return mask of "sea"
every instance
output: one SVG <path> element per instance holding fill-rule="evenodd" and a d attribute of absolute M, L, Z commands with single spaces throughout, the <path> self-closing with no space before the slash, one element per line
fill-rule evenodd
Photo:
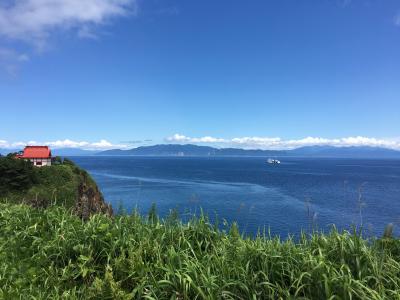
<path fill-rule="evenodd" d="M 154 202 L 160 217 L 166 217 L 172 211 L 178 211 L 182 220 L 186 221 L 194 215 L 205 214 L 223 230 L 228 230 L 230 224 L 236 222 L 243 234 L 253 236 L 258 233 L 286 238 L 315 230 L 327 232 L 334 226 L 340 230 L 353 230 L 362 228 L 365 235 L 374 236 L 381 236 L 387 224 L 393 223 L 397 237 L 400 232 L 400 160 L 373 159 L 293 158 L 281 158 L 281 164 L 268 164 L 266 158 L 244 157 L 179 157 L 89 156 L 85 157 L 71 157 L 77 164 L 88 171 L 97 182 L 107 202 L 111 203 L 116 212 L 130 213 L 135 209 L 145 215 Z"/>

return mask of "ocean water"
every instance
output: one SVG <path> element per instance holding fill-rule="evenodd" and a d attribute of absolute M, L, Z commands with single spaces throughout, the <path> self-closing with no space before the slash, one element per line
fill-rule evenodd
<path fill-rule="evenodd" d="M 75 162 L 89 172 L 98 183 L 107 201 L 111 203 L 116 211 L 122 205 L 128 212 L 136 208 L 142 213 L 147 213 L 152 203 L 156 203 L 160 216 L 166 216 L 171 209 L 178 209 L 183 220 L 193 213 L 198 214 L 202 210 L 214 220 L 216 215 L 220 221 L 237 222 L 241 231 L 251 235 L 264 228 L 273 235 L 280 235 L 284 238 L 289 234 L 298 235 L 302 230 L 309 231 L 314 227 L 320 230 L 327 230 L 333 225 L 341 229 L 351 229 L 354 225 L 363 227 L 366 234 L 381 235 L 387 223 L 394 223 L 396 236 L 400 231 L 400 160 L 331 159 L 283 158 L 280 165 L 267 164 L 265 158 L 203 158 L 180 157 L 71 157 Z"/>

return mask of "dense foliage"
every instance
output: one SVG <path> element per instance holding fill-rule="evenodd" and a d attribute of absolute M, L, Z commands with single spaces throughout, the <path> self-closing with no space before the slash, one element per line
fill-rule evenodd
<path fill-rule="evenodd" d="M 31 163 L 29 161 L 13 158 L 11 155 L 6 157 L 0 157 L 0 196 L 3 196 L 10 192 L 25 191 L 29 189 L 33 184 L 37 182 L 37 177 L 34 169 Z"/>
<path fill-rule="evenodd" d="M 0 208 L 0 299 L 38 299 L 55 298 L 76 299 L 305 299 L 400 299 L 400 240 L 389 238 L 381 240 L 369 241 L 354 233 L 332 231 L 327 235 L 315 233 L 307 238 L 305 234 L 297 241 L 261 236 L 251 239 L 241 237 L 237 228 L 234 224 L 224 232 L 209 224 L 207 217 L 194 218 L 184 225 L 178 220 L 176 213 L 163 221 L 156 216 L 154 206 L 146 219 L 135 212 L 131 215 L 124 214 L 111 218 L 96 214 L 86 222 L 73 215 L 69 209 L 54 206 L 47 209 L 36 209 L 28 206 L 3 203 Z"/>
<path fill-rule="evenodd" d="M 33 167 L 32 163 L 26 160 L 18 159 L 9 156 L 7 157 L 0 157 L 0 199 L 16 203 L 23 202 L 40 206 L 45 206 L 56 203 L 65 206 L 70 207 L 76 202 L 78 189 L 79 184 L 84 181 L 90 185 L 95 186 L 94 181 L 86 171 L 81 169 L 68 159 L 55 158 L 54 165 L 39 168 Z"/>

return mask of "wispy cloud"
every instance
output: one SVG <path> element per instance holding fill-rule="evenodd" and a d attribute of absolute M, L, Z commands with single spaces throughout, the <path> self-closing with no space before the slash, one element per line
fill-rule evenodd
<path fill-rule="evenodd" d="M 98 39 L 99 35 L 96 31 L 101 26 L 107 24 L 116 17 L 131 15 L 135 15 L 137 10 L 137 0 L 9 0 L 0 2 L 0 39 L 4 44 L 12 42 L 13 45 L 21 43 L 26 47 L 30 48 L 29 52 L 42 52 L 47 49 L 53 36 L 67 32 L 74 32 L 78 38 L 91 39 Z M 15 75 L 20 67 L 22 62 L 26 61 L 31 56 L 25 53 L 21 53 L 9 48 L 0 48 L 0 68 L 7 71 L 8 74 Z"/>
<path fill-rule="evenodd" d="M 179 15 L 180 11 L 178 7 L 176 6 L 168 6 L 170 7 L 165 7 L 160 9 L 155 12 L 156 14 L 165 15 L 169 15 L 173 16 L 175 15 Z"/>
<path fill-rule="evenodd" d="M 88 26 L 84 26 L 78 30 L 77 35 L 79 38 L 83 39 L 87 39 L 98 40 L 99 38 L 97 34 Z"/>
<path fill-rule="evenodd" d="M 68 139 L 63 140 L 49 141 L 42 142 L 36 141 L 31 141 L 23 142 L 25 141 L 15 142 L 11 142 L 4 140 L 0 140 L 0 148 L 11 149 L 20 149 L 28 145 L 45 145 L 49 146 L 53 148 L 77 148 L 87 150 L 105 150 L 118 148 L 123 149 L 127 148 L 127 145 L 123 144 L 114 144 L 104 139 L 96 142 L 79 141 L 75 141 Z"/>
<path fill-rule="evenodd" d="M 86 26 L 91 26 L 103 24 L 112 17 L 122 16 L 135 12 L 136 0 L 34 0 L 12 0 L 11 2 L 5 1 L 9 4 L 0 4 L 0 35 L 10 38 L 32 42 L 37 45 L 43 44 L 46 40 L 56 30 L 85 30 Z"/>
<path fill-rule="evenodd" d="M 396 26 L 400 26 L 400 11 L 395 17 L 394 19 L 394 23 Z"/>
<path fill-rule="evenodd" d="M 20 53 L 12 49 L 3 47 L 0 47 L 0 69 L 4 70 L 10 75 L 14 77 L 16 76 L 19 70 L 20 64 L 29 61 L 30 59 L 29 55 L 25 53 Z"/>
<path fill-rule="evenodd" d="M 310 146 L 321 145 L 342 147 L 357 146 L 363 146 L 380 147 L 400 150 L 400 140 L 384 139 L 379 139 L 375 138 L 358 136 L 333 139 L 329 139 L 320 137 L 309 137 L 298 139 L 282 139 L 278 137 L 239 137 L 227 139 L 208 136 L 202 137 L 190 137 L 180 134 L 176 134 L 165 139 L 167 142 L 174 143 L 192 143 L 219 144 L 225 146 L 232 146 L 249 149 L 292 149 L 305 146 Z"/>

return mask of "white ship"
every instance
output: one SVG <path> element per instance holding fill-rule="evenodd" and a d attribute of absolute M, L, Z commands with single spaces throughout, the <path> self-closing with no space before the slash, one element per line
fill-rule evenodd
<path fill-rule="evenodd" d="M 280 164 L 281 162 L 277 159 L 272 159 L 270 158 L 266 161 L 270 164 Z"/>

